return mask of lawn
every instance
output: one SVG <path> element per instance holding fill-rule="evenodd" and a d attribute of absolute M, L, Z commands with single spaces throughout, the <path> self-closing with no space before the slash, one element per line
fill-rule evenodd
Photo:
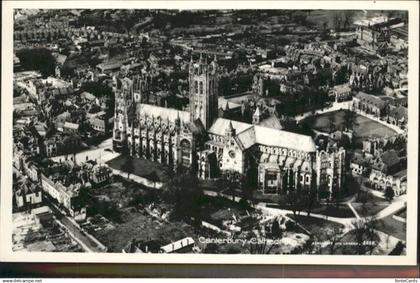
<path fill-rule="evenodd" d="M 170 172 L 170 168 L 158 163 L 159 162 L 154 162 L 147 160 L 139 158 L 133 158 L 133 169 L 130 173 L 142 177 L 147 178 L 151 174 L 156 173 L 159 179 L 159 181 L 163 182 L 167 181 L 169 172 Z M 126 172 L 126 170 L 121 169 L 124 168 L 124 164 L 128 161 L 129 156 L 121 155 L 107 162 L 108 165 L 112 168 Z"/>
<path fill-rule="evenodd" d="M 387 234 L 397 238 L 404 241 L 406 240 L 406 223 L 403 223 L 392 218 L 392 215 L 388 216 L 388 217 L 375 221 L 377 230 L 381 231 Z"/>
<path fill-rule="evenodd" d="M 396 213 L 396 216 L 398 216 L 405 219 L 407 218 L 407 210 L 405 209 L 402 210 Z"/>
<path fill-rule="evenodd" d="M 372 136 L 373 137 L 382 137 L 391 135 L 395 134 L 395 131 L 388 127 L 382 124 L 365 117 L 355 113 L 355 124 L 353 128 L 355 137 L 357 142 Z M 312 129 L 323 132 L 328 132 L 330 127 L 330 119 L 331 115 L 334 119 L 334 124 L 338 129 L 343 125 L 344 121 L 345 111 L 343 110 L 339 110 L 337 111 L 329 112 L 312 117 L 305 118 L 305 121 Z"/>
<path fill-rule="evenodd" d="M 360 217 L 363 217 L 374 216 L 389 205 L 389 202 L 383 199 L 376 196 L 372 195 L 370 200 L 365 203 L 365 205 L 362 204 L 364 203 L 358 202 L 352 202 L 352 207 L 356 210 Z"/>
<path fill-rule="evenodd" d="M 325 233 L 326 229 L 333 229 L 337 228 L 338 229 L 343 228 L 345 227 L 341 224 L 334 222 L 318 218 L 310 217 L 303 215 L 299 215 L 287 214 L 287 216 L 291 218 L 301 225 L 304 228 L 314 235 L 316 238 L 317 236 L 317 241 L 326 241 L 327 239 Z"/>

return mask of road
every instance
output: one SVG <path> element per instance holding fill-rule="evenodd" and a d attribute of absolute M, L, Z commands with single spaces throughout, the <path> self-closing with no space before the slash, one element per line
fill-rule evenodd
<path fill-rule="evenodd" d="M 58 221 L 68 230 L 70 234 L 82 247 L 86 252 L 105 252 L 107 248 L 101 247 L 95 243 L 88 236 L 84 235 L 78 226 L 73 223 L 69 217 L 64 215 L 57 206 L 50 201 L 49 203 L 49 207 L 51 208 L 55 215 Z"/>
<path fill-rule="evenodd" d="M 119 156 L 120 154 L 113 151 L 111 153 L 112 147 L 112 138 L 109 138 L 96 146 L 92 146 L 90 149 L 84 150 L 76 154 L 76 162 L 78 163 L 85 162 L 87 159 L 91 160 L 95 160 L 99 163 L 104 163 Z M 68 156 L 69 160 L 72 155 L 63 155 L 54 157 L 50 159 L 56 162 L 64 161 Z"/>

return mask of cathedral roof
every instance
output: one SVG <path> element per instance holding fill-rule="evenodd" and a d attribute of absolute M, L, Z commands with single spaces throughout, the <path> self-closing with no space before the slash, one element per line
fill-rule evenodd
<path fill-rule="evenodd" d="M 229 126 L 229 122 L 231 122 L 234 129 L 235 128 L 236 129 L 236 133 L 239 133 L 247 129 L 252 127 L 253 125 L 246 123 L 236 121 L 222 118 L 218 118 L 212 125 L 209 130 L 209 133 L 217 135 L 224 136 L 226 128 Z"/>
<path fill-rule="evenodd" d="M 279 118 L 277 116 L 273 115 L 272 115 L 267 118 L 262 120 L 258 125 L 263 127 L 272 128 L 280 130 L 284 128 L 283 127 L 281 123 Z"/>
<path fill-rule="evenodd" d="M 180 120 L 184 123 L 189 123 L 190 121 L 190 113 L 188 112 L 169 108 L 161 107 L 153 105 L 145 104 L 139 104 L 141 105 L 137 107 L 137 113 L 141 115 L 151 116 L 155 117 L 159 117 L 163 120 L 169 120 L 173 123 L 177 118 L 179 114 L 179 116 Z"/>
<path fill-rule="evenodd" d="M 247 149 L 256 143 L 254 126 L 247 129 L 238 134 L 237 136 L 239 140 L 243 146 L 244 149 Z"/>
<path fill-rule="evenodd" d="M 224 136 L 226 128 L 232 123 L 232 125 L 236 130 L 238 139 L 240 140 L 245 149 L 255 144 L 280 147 L 298 150 L 298 151 L 311 152 L 316 151 L 316 147 L 312 137 L 276 129 L 264 127 L 226 119 L 222 118 L 218 118 L 209 130 L 209 133 L 221 136 Z"/>

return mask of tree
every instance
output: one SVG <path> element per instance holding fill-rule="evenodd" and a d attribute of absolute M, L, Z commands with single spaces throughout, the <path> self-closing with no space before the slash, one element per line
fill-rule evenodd
<path fill-rule="evenodd" d="M 317 195 L 316 191 L 312 189 L 313 190 L 303 190 L 299 193 L 302 195 L 302 203 L 307 213 L 308 218 L 309 217 L 313 208 L 317 202 Z"/>
<path fill-rule="evenodd" d="M 357 247 L 356 251 L 358 255 L 363 255 L 367 253 L 372 254 L 373 250 L 378 244 L 379 236 L 376 230 L 376 219 L 373 217 L 367 217 L 369 218 L 359 219 L 354 221 L 353 224 L 355 228 L 350 232 L 354 237 Z M 355 252 L 353 250 L 349 252 Z"/>
<path fill-rule="evenodd" d="M 271 232 L 272 236 L 277 238 L 281 238 L 283 233 L 282 232 L 281 227 L 280 227 L 278 219 L 276 218 L 273 223 L 271 227 Z"/>
<path fill-rule="evenodd" d="M 176 175 L 167 182 L 163 189 L 162 197 L 165 201 L 174 205 L 174 207 L 171 213 L 171 217 L 176 220 L 184 220 L 188 221 L 193 219 L 195 223 L 201 223 L 201 210 L 204 199 L 202 189 L 197 185 L 198 181 L 196 177 L 190 174 L 186 173 L 181 175 Z"/>
<path fill-rule="evenodd" d="M 361 191 L 357 194 L 356 201 L 362 203 L 362 208 L 365 213 L 366 211 L 366 204 L 373 201 L 373 196 L 371 192 L 367 191 Z"/>
<path fill-rule="evenodd" d="M 343 125 L 344 125 L 345 129 L 349 130 L 353 129 L 356 120 L 356 116 L 353 111 L 347 110 L 345 110 Z"/>
<path fill-rule="evenodd" d="M 340 205 L 340 189 L 337 185 L 333 183 L 332 193 L 331 196 L 335 202 L 336 208 L 338 209 Z"/>
<path fill-rule="evenodd" d="M 335 131 L 336 130 L 335 121 L 335 116 L 330 114 L 329 116 L 328 114 L 328 125 L 329 133 L 331 133 Z"/>
<path fill-rule="evenodd" d="M 386 199 L 390 202 L 392 201 L 395 195 L 394 190 L 392 189 L 393 188 L 388 186 L 385 190 L 384 195 Z"/>
<path fill-rule="evenodd" d="M 16 52 L 16 56 L 20 59 L 21 65 L 24 70 L 39 70 L 44 77 L 51 75 L 55 73 L 55 58 L 52 56 L 51 51 L 45 48 L 26 48 L 20 50 Z"/>
<path fill-rule="evenodd" d="M 337 244 L 340 240 L 342 236 L 343 230 L 342 228 L 339 228 L 335 226 L 332 228 L 327 228 L 323 234 L 325 237 L 326 241 L 328 241 L 328 246 L 329 254 L 334 254 L 336 250 Z"/>
<path fill-rule="evenodd" d="M 289 191 L 286 197 L 286 201 L 290 208 L 293 212 L 294 216 L 296 216 L 296 213 L 299 209 L 299 198 L 298 194 L 294 191 Z"/>
<path fill-rule="evenodd" d="M 248 249 L 250 254 L 270 254 L 271 250 L 278 245 L 274 242 L 270 244 L 267 239 L 267 238 L 262 236 L 260 231 L 255 231 L 248 234 L 248 240 L 252 239 L 254 240 L 250 242 Z"/>
<path fill-rule="evenodd" d="M 131 174 L 134 170 L 134 162 L 133 157 L 129 156 L 126 156 L 126 158 L 122 166 L 122 171 L 127 173 L 127 179 L 130 179 L 130 172 Z"/>
<path fill-rule="evenodd" d="M 223 187 L 227 189 L 232 197 L 232 201 L 235 201 L 236 194 L 236 190 L 242 188 L 243 182 L 243 178 L 241 174 L 239 172 L 231 170 L 226 170 L 228 171 L 223 172 L 221 180 L 222 184 Z"/>
<path fill-rule="evenodd" d="M 146 176 L 146 180 L 147 179 L 153 182 L 154 188 L 156 188 L 156 182 L 159 182 L 160 180 L 160 178 L 156 172 L 157 171 L 152 171 L 151 173 Z"/>

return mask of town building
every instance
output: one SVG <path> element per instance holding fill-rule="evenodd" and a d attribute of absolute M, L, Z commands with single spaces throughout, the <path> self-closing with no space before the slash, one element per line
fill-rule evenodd
<path fill-rule="evenodd" d="M 364 112 L 368 114 L 371 114 L 377 117 L 381 117 L 385 115 L 386 113 L 387 107 L 387 103 L 379 97 L 369 94 L 362 92 L 358 92 L 353 99 L 353 109 Z"/>

